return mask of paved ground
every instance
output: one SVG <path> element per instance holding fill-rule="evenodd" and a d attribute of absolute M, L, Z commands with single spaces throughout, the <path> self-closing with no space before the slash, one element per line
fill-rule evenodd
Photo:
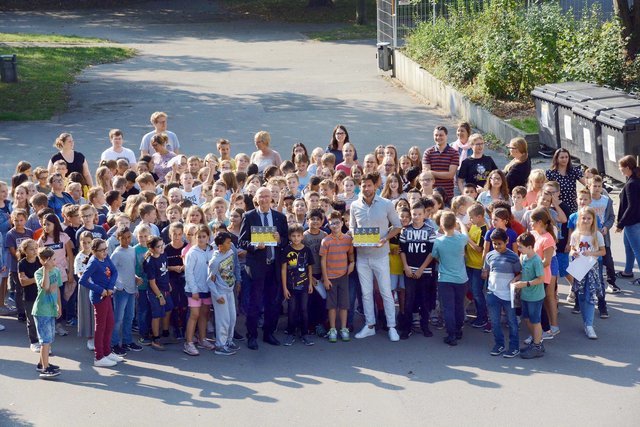
<path fill-rule="evenodd" d="M 621 281 L 624 293 L 609 298 L 611 319 L 595 321 L 600 340 L 590 341 L 583 336 L 579 318 L 562 305 L 559 338 L 547 345 L 547 356 L 536 361 L 510 360 L 488 356 L 492 338 L 478 331 L 465 329 L 465 337 L 458 347 L 450 348 L 441 342 L 441 331 L 429 340 L 419 336 L 392 345 L 382 334 L 364 341 L 333 344 L 322 342 L 313 347 L 243 349 L 230 359 L 207 354 L 191 359 L 175 345 L 163 354 L 148 349 L 128 357 L 127 363 L 115 370 L 97 369 L 91 365 L 92 356 L 77 337 L 58 338 L 53 362 L 62 366 L 65 374 L 54 382 L 37 381 L 34 369 L 35 355 L 25 348 L 24 326 L 6 317 L 0 320 L 8 329 L 0 334 L 0 425 L 81 425 L 223 423 L 229 425 L 265 424 L 446 425 L 637 425 L 639 415 L 639 290 Z M 276 149 L 286 156 L 292 143 L 300 140 L 309 146 L 326 145 L 335 123 L 346 123 L 357 146 L 369 149 L 381 143 L 394 143 L 404 152 L 412 145 L 427 146 L 435 123 L 454 124 L 380 76 L 376 69 L 375 50 L 371 42 L 320 43 L 307 40 L 301 32 L 317 27 L 235 21 L 220 12 L 214 2 L 190 1 L 186 11 L 175 12 L 171 1 L 154 2 L 151 13 L 135 8 L 114 12 L 0 13 L 3 31 L 73 34 L 108 38 L 139 49 L 140 55 L 123 63 L 94 67 L 84 72 L 71 90 L 71 110 L 49 122 L 0 123 L 0 177 L 8 178 L 15 163 L 22 158 L 43 165 L 53 152 L 51 144 L 58 133 L 71 130 L 77 142 L 77 148 L 88 156 L 93 167 L 106 144 L 109 127 L 123 128 L 129 147 L 136 149 L 141 135 L 149 130 L 148 117 L 153 110 L 166 110 L 170 115 L 169 128 L 178 133 L 185 152 L 204 154 L 218 137 L 229 137 L 235 151 L 253 151 L 252 136 L 259 128 L 271 131 Z M 614 253 L 618 266 L 623 259 L 619 236 L 614 236 Z M 568 289 L 561 285 L 562 298 Z"/>

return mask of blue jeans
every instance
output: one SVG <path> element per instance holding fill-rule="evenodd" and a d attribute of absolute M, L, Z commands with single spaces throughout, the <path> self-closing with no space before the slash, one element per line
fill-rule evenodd
<path fill-rule="evenodd" d="M 113 346 L 133 343 L 132 332 L 132 325 L 135 312 L 135 294 L 130 294 L 123 290 L 116 290 L 113 295 L 114 309 L 114 327 L 111 339 L 111 345 Z"/>
<path fill-rule="evenodd" d="M 481 277 L 482 270 L 467 267 L 467 273 L 469 280 L 469 284 L 473 297 L 477 313 L 476 323 L 485 323 L 487 320 L 487 310 L 486 301 L 484 293 L 484 281 Z"/>
<path fill-rule="evenodd" d="M 150 334 L 150 308 L 148 300 L 148 295 L 149 289 L 143 290 L 138 290 L 137 307 L 137 320 L 139 331 L 139 335 L 143 338 L 147 338 Z"/>
<path fill-rule="evenodd" d="M 355 269 L 349 276 L 349 307 L 347 319 L 347 326 L 353 326 L 353 321 L 355 308 L 355 304 L 357 296 L 357 294 L 360 289 L 360 284 L 359 277 Z"/>
<path fill-rule="evenodd" d="M 503 300 L 499 298 L 492 293 L 487 293 L 487 304 L 490 318 L 492 325 L 492 331 L 494 336 L 495 344 L 501 346 L 505 346 L 505 340 L 501 325 L 501 311 L 504 309 L 507 319 L 509 330 L 509 350 L 519 349 L 519 339 L 518 324 L 515 309 L 511 307 L 511 302 L 508 300 Z"/>
<path fill-rule="evenodd" d="M 576 296 L 579 302 L 581 315 L 583 320 L 584 326 L 593 326 L 593 322 L 595 313 L 595 305 L 591 301 L 587 292 L 581 293 L 576 293 Z"/>
<path fill-rule="evenodd" d="M 637 262 L 640 269 L 640 223 L 629 225 L 630 226 L 625 226 L 623 230 L 623 237 L 625 248 L 625 272 L 629 273 L 633 271 L 634 263 Z"/>
<path fill-rule="evenodd" d="M 441 300 L 441 305 L 447 333 L 449 337 L 455 337 L 456 334 L 461 332 L 464 322 L 465 315 L 464 310 L 464 299 L 467 289 L 466 283 L 462 284 L 459 284 L 447 282 L 437 282 L 438 290 Z"/>

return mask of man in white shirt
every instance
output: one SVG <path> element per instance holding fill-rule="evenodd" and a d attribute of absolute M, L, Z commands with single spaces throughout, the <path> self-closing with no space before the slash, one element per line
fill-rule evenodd
<path fill-rule="evenodd" d="M 168 140 L 166 146 L 167 150 L 179 155 L 180 145 L 176 134 L 167 130 L 167 121 L 168 117 L 166 113 L 162 112 L 154 112 L 150 118 L 150 123 L 154 126 L 154 130 L 146 134 L 142 137 L 140 148 L 141 156 L 148 155 L 153 155 L 155 151 L 151 144 L 151 139 L 153 135 L 163 133 L 167 134 Z"/>
<path fill-rule="evenodd" d="M 128 161 L 130 169 L 135 169 L 137 162 L 135 154 L 131 149 L 123 147 L 123 132 L 118 129 L 112 129 L 109 133 L 109 139 L 112 145 L 112 146 L 101 153 L 101 160 L 113 160 L 124 159 Z"/>

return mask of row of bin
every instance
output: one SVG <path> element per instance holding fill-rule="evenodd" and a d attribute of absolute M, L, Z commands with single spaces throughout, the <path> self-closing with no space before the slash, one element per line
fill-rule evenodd
<path fill-rule="evenodd" d="M 640 155 L 640 98 L 622 91 L 599 86 L 593 83 L 577 82 L 566 82 L 539 86 L 531 92 L 536 106 L 536 113 L 539 125 L 540 143 L 554 150 L 561 147 L 568 149 L 572 155 L 580 160 L 582 164 L 597 168 L 601 173 L 624 183 L 625 178 L 618 169 L 618 161 L 626 155 Z"/>

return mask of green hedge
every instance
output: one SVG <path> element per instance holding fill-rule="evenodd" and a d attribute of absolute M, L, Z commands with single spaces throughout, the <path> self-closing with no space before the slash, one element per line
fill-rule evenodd
<path fill-rule="evenodd" d="M 527 101 L 534 86 L 552 82 L 576 80 L 594 82 L 637 91 L 640 80 L 640 58 L 632 62 L 626 61 L 620 23 L 617 19 L 603 21 L 598 6 L 584 12 L 579 20 L 571 13 L 564 14 L 558 4 L 553 2 L 526 8 L 522 0 L 495 0 L 483 6 L 464 4 L 448 6 L 448 18 L 438 18 L 436 23 L 426 22 L 417 27 L 407 39 L 406 53 L 439 78 L 461 89 L 476 101 L 483 102 L 493 99 Z"/>

